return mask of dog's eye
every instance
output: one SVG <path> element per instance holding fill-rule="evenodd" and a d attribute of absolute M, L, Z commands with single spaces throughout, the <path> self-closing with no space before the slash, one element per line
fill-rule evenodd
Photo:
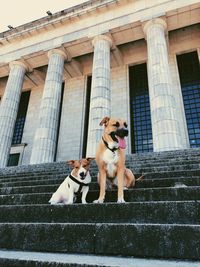
<path fill-rule="evenodd" d="M 118 127 L 120 126 L 120 123 L 119 122 L 115 122 L 117 123 L 113 124 L 113 126 Z"/>
<path fill-rule="evenodd" d="M 75 169 L 78 169 L 80 167 L 76 166 Z"/>
<path fill-rule="evenodd" d="M 126 122 L 124 124 L 125 128 L 129 127 L 128 126 Z"/>
<path fill-rule="evenodd" d="M 85 168 L 88 166 L 86 165 L 81 166 L 84 168 Z"/>

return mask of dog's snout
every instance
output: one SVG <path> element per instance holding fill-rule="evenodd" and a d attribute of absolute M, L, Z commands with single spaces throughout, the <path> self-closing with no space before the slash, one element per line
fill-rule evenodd
<path fill-rule="evenodd" d="M 128 136 L 128 130 L 124 128 L 121 128 L 117 130 L 117 135 L 122 138 L 126 136 Z"/>
<path fill-rule="evenodd" d="M 85 174 L 86 173 L 82 172 L 79 174 L 81 178 L 84 178 Z"/>

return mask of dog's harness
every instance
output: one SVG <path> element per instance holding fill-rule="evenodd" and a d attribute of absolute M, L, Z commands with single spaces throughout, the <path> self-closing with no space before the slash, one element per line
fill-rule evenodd
<path fill-rule="evenodd" d="M 76 193 L 76 194 L 80 194 L 83 187 L 85 186 L 89 186 L 89 183 L 84 183 L 79 181 L 74 177 L 70 174 L 69 177 L 71 180 L 78 184 L 79 184 L 79 188 L 77 192 Z"/>
<path fill-rule="evenodd" d="M 102 140 L 106 147 L 108 149 L 114 153 L 115 151 L 119 149 L 119 147 L 115 147 L 111 149 L 108 144 L 104 139 L 102 136 Z"/>

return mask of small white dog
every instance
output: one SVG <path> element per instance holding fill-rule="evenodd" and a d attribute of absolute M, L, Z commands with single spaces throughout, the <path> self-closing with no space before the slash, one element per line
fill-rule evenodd
<path fill-rule="evenodd" d="M 66 177 L 66 178 L 61 184 L 58 188 L 56 192 L 54 193 L 49 201 L 50 204 L 57 204 L 61 203 L 66 204 L 71 204 L 73 203 L 75 198 L 75 194 L 82 193 L 82 197 L 81 199 L 83 204 L 86 204 L 86 197 L 89 190 L 89 185 L 91 181 L 91 177 L 89 171 L 90 164 L 93 159 L 94 158 L 87 158 L 85 159 L 77 160 L 73 160 L 67 161 L 67 165 L 68 163 L 73 169 L 70 175 Z"/>

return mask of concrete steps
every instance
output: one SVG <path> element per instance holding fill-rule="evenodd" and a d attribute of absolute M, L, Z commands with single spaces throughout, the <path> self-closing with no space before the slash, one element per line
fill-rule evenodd
<path fill-rule="evenodd" d="M 188 150 L 184 150 L 173 152 L 175 151 L 168 152 L 146 153 L 141 154 L 127 155 L 127 159 L 126 162 L 127 166 L 132 165 L 130 166 L 138 167 L 143 166 L 145 169 L 145 166 L 167 166 L 169 167 L 175 165 L 187 164 L 191 165 L 192 164 L 199 163 L 200 151 L 199 149 L 192 149 Z M 16 167 L 12 167 L 0 169 L 0 179 L 6 177 L 6 178 L 10 176 L 13 177 L 20 175 L 21 176 L 25 176 L 31 173 L 33 177 L 42 174 L 61 173 L 66 174 L 70 169 L 68 165 L 64 162 L 59 162 L 57 163 L 53 163 L 41 164 L 21 166 Z M 92 168 L 96 169 L 96 165 L 92 163 Z"/>
<path fill-rule="evenodd" d="M 136 182 L 136 187 L 144 187 L 149 184 L 149 187 L 156 187 L 160 186 L 161 183 L 164 187 L 168 182 L 170 186 L 174 186 L 177 182 L 188 183 L 185 185 L 198 185 L 198 183 L 200 176 L 198 175 L 188 175 L 188 178 L 183 171 L 182 176 L 177 175 L 176 177 L 170 176 L 166 178 L 166 177 L 159 176 L 158 178 L 149 178 L 148 174 L 145 175 L 145 180 Z M 22 180 L 12 182 L 8 182 L 0 183 L 0 189 L 2 189 L 5 193 L 6 187 L 9 191 L 11 187 L 27 187 L 32 186 L 30 187 L 45 185 L 53 185 L 51 186 L 59 185 L 65 179 L 65 175 L 61 178 L 37 178 L 34 180 L 29 181 L 29 180 L 25 181 L 21 179 Z M 92 184 L 95 183 L 96 177 L 95 177 Z M 135 177 L 140 177 L 138 176 L 137 176 Z"/>
<path fill-rule="evenodd" d="M 26 183 L 23 183 L 23 181 L 16 182 L 4 183 L 2 187 L 0 189 L 0 195 L 9 194 L 33 193 L 37 193 L 44 192 L 49 193 L 55 192 L 55 191 L 63 180 L 63 178 L 55 179 L 48 179 L 46 178 L 45 180 L 41 179 L 42 180 L 37 180 L 33 183 L 30 181 Z M 172 187 L 180 185 L 178 184 L 183 184 L 187 186 L 200 186 L 200 177 L 196 176 L 198 177 L 193 176 L 195 177 L 190 177 L 164 178 L 150 179 L 146 179 L 139 181 L 136 182 L 135 188 L 146 188 L 167 187 Z M 90 185 L 90 190 L 98 190 L 99 186 L 97 182 L 92 182 Z"/>
<path fill-rule="evenodd" d="M 146 173 L 152 173 L 156 172 L 160 173 L 168 171 L 179 171 L 188 170 L 186 171 L 195 170 L 199 170 L 200 166 L 200 164 L 197 159 L 195 163 L 190 161 L 190 162 L 185 161 L 177 162 L 170 162 L 164 161 L 158 162 L 154 160 L 152 163 L 145 164 L 145 162 L 143 162 L 139 164 L 132 162 L 127 161 L 126 166 L 132 169 L 134 165 L 134 173 L 138 174 L 138 176 L 141 172 L 141 170 Z M 3 175 L 0 172 L 0 182 L 19 180 L 20 178 L 26 180 L 26 179 L 35 180 L 33 179 L 39 176 L 44 178 L 45 177 L 62 177 L 66 175 L 66 174 L 70 172 L 70 168 L 64 163 L 63 162 L 62 168 L 56 169 L 58 168 L 54 168 L 53 170 L 44 171 L 36 172 L 32 174 L 32 168 L 33 167 L 29 166 L 30 168 L 29 172 L 20 173 L 16 172 L 15 171 L 12 175 L 11 173 L 7 173 Z M 94 175 L 97 173 L 97 166 L 93 163 L 90 169 L 90 173 Z M 46 165 L 40 164 L 44 166 L 43 167 L 45 170 Z M 20 166 L 15 168 L 20 169 Z"/>
<path fill-rule="evenodd" d="M 175 222 L 181 224 L 185 223 L 190 224 L 199 224 L 200 204 L 200 200 L 196 201 L 161 201 L 139 202 L 131 202 L 120 205 L 116 203 L 94 204 L 89 204 L 85 205 L 79 204 L 70 205 L 66 206 L 62 205 L 53 205 L 43 204 L 35 205 L 31 204 L 21 205 L 4 205 L 0 206 L 0 222 L 20 222 L 25 223 L 25 222 L 70 223 L 96 223 L 100 222 L 107 223 L 148 223 L 166 223 L 170 224 Z"/>
<path fill-rule="evenodd" d="M 66 252 L 67 253 L 85 253 L 105 255 L 118 255 L 129 256 L 144 257 L 149 257 L 172 258 L 186 258 L 195 260 L 199 259 L 200 247 L 200 242 L 199 238 L 200 232 L 200 225 L 176 224 L 167 224 L 117 223 L 0 223 L 0 248 L 34 251 Z"/>
<path fill-rule="evenodd" d="M 98 198 L 99 188 L 96 181 L 97 169 L 94 162 L 91 167 L 91 172 L 93 180 L 87 198 L 89 204 L 85 205 L 78 203 L 66 206 L 60 205 L 49 205 L 48 201 L 59 185 L 71 170 L 64 162 L 58 163 L 24 166 L 0 169 L 0 249 L 6 249 L 9 255 L 9 250 L 32 251 L 28 253 L 42 252 L 45 258 L 48 253 L 60 252 L 67 256 L 69 253 L 88 254 L 92 258 L 102 254 L 102 261 L 111 254 L 116 261 L 119 255 L 123 256 L 124 265 L 113 265 L 114 266 L 128 266 L 130 257 L 139 257 L 138 261 L 142 262 L 142 258 L 161 258 L 164 266 L 164 262 L 169 264 L 169 259 L 186 260 L 194 261 L 187 263 L 196 264 L 200 258 L 200 149 L 162 153 L 148 153 L 141 155 L 127 155 L 127 167 L 131 168 L 138 177 L 142 172 L 145 172 L 145 180 L 137 182 L 134 189 L 125 190 L 125 204 L 117 204 L 117 190 L 107 190 L 105 204 L 92 204 L 93 200 Z M 75 260 L 70 265 L 65 262 L 41 261 L 38 257 L 33 261 L 32 256 L 28 259 L 18 260 L 11 251 L 12 256 L 0 257 L 0 266 L 6 267 L 12 266 L 112 266 L 110 262 L 100 265 L 95 265 L 89 261 L 84 264 Z"/>
<path fill-rule="evenodd" d="M 2 266 L 17 267 L 79 267 L 200 267 L 198 262 L 185 261 L 175 260 L 166 260 L 150 259 L 148 258 L 144 259 L 133 257 L 96 256 L 89 254 L 83 254 L 59 253 L 29 252 L 13 251 L 9 251 L 0 250 L 0 261 Z"/>
<path fill-rule="evenodd" d="M 200 200 L 200 186 L 189 186 L 191 187 L 175 188 L 173 187 L 147 188 L 129 189 L 124 192 L 125 201 L 129 202 L 142 201 L 157 201 L 162 200 L 160 201 L 166 200 L 164 201 L 172 200 L 176 201 L 185 200 Z M 0 205 L 10 205 L 31 204 L 43 204 L 47 203 L 51 197 L 52 193 L 31 193 L 27 194 L 18 194 L 0 195 Z M 106 202 L 112 202 L 117 201 L 117 190 L 113 190 L 111 191 L 107 191 L 105 199 Z M 99 195 L 99 190 L 93 190 L 88 193 L 87 197 L 87 201 L 90 203 L 97 199 Z"/>

